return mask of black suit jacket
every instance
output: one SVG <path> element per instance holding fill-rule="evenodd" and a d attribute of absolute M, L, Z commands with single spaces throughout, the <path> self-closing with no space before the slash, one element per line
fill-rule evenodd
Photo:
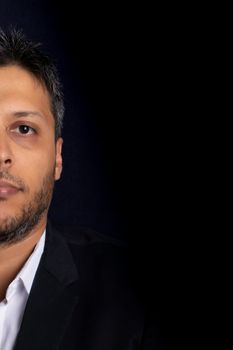
<path fill-rule="evenodd" d="M 68 235 L 59 233 L 48 220 L 46 232 L 45 248 L 35 277 L 22 320 L 21 327 L 16 340 L 14 350 L 128 350 L 150 350 L 161 349 L 156 334 L 155 325 L 147 320 L 144 306 L 134 289 L 129 270 L 127 247 L 123 244 L 118 244 L 114 239 L 103 237 L 97 233 L 88 230 L 74 232 Z"/>

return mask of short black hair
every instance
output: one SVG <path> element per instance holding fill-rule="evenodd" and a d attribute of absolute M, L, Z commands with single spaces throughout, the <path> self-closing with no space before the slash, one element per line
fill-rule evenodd
<path fill-rule="evenodd" d="M 45 86 L 49 94 L 51 102 L 51 111 L 55 120 L 55 142 L 61 135 L 63 125 L 64 109 L 64 102 L 61 82 L 58 75 L 57 68 L 51 57 L 41 51 L 40 47 L 40 43 L 33 42 L 27 39 L 25 35 L 21 29 L 10 28 L 5 31 L 0 28 L 0 66 L 18 65 L 19 66 L 31 73 Z"/>

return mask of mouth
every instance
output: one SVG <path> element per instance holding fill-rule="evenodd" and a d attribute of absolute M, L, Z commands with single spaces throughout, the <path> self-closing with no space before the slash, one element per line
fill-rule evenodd
<path fill-rule="evenodd" d="M 8 186 L 4 187 L 0 187 L 0 198 L 7 198 L 18 193 L 21 190 L 19 189 L 11 186 Z"/>

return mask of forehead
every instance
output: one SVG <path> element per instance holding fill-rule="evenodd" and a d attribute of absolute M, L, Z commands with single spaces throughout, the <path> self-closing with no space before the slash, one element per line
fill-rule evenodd
<path fill-rule="evenodd" d="M 53 117 L 51 112 L 49 95 L 46 89 L 33 74 L 18 66 L 9 66 L 1 67 L 0 65 L 0 115 L 9 113 L 10 114 L 22 111 L 26 111 L 29 110 L 39 114 L 44 115 L 47 121 L 53 121 Z"/>

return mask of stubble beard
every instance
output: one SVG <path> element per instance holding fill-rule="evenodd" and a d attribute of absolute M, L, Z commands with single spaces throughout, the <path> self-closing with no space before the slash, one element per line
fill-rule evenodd
<path fill-rule="evenodd" d="M 53 193 L 55 181 L 54 178 L 55 168 L 51 172 L 44 176 L 41 187 L 38 191 L 34 193 L 33 197 L 22 209 L 19 215 L 13 216 L 9 216 L 0 223 L 0 246 L 9 246 L 13 244 L 17 243 L 25 239 L 40 222 L 44 216 L 50 205 Z"/>

